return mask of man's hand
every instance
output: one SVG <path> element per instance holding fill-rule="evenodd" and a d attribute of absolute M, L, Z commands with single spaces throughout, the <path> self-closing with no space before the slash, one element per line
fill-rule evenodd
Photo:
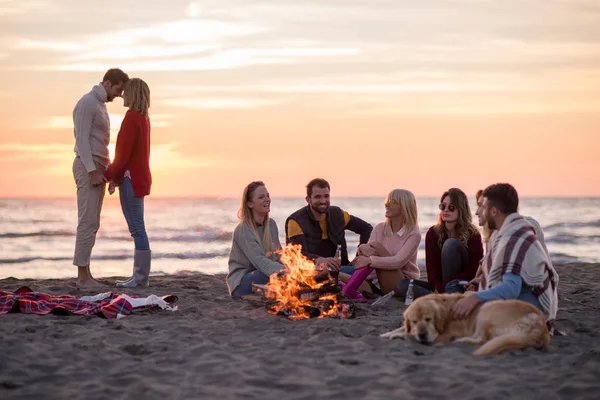
<path fill-rule="evenodd" d="M 476 277 L 469 282 L 469 283 L 464 286 L 466 291 L 477 291 L 479 285 L 481 281 L 481 279 L 480 277 Z"/>
<path fill-rule="evenodd" d="M 466 318 L 474 309 L 479 303 L 477 296 L 473 295 L 468 295 L 461 299 L 453 306 L 452 311 L 453 314 L 456 318 L 461 319 Z"/>
<path fill-rule="evenodd" d="M 331 257 L 326 258 L 324 257 L 319 257 L 321 258 L 317 258 L 314 262 L 317 267 L 324 266 L 327 270 L 332 269 L 336 271 L 339 271 L 340 267 L 340 261 L 335 258 Z"/>
<path fill-rule="evenodd" d="M 360 255 L 368 257 L 376 255 L 376 250 L 369 244 L 362 244 L 358 247 L 359 253 L 358 251 L 359 255 Z"/>
<path fill-rule="evenodd" d="M 117 185 L 114 181 L 111 181 L 109 184 L 108 189 L 109 195 L 112 195 L 115 191 L 115 189 Z"/>
<path fill-rule="evenodd" d="M 369 257 L 363 256 L 358 256 L 353 260 L 353 264 L 356 269 L 367 267 L 370 265 L 370 261 Z"/>
<path fill-rule="evenodd" d="M 107 182 L 106 178 L 104 177 L 103 173 L 98 170 L 93 170 L 95 171 L 90 172 L 90 180 L 92 185 L 94 186 L 98 186 Z"/>

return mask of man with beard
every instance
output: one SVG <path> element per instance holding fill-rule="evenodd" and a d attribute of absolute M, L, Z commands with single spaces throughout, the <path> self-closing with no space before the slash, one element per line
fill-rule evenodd
<path fill-rule="evenodd" d="M 485 216 L 483 190 L 479 189 L 475 195 L 478 207 L 475 214 L 478 218 L 478 225 L 484 230 L 482 235 L 485 246 L 485 253 L 486 255 L 481 261 L 475 278 L 468 283 L 465 287 L 466 290 L 471 291 L 476 291 L 485 286 L 484 279 L 484 268 L 487 257 L 491 252 L 492 235 L 497 231 L 490 229 Z M 523 216 L 528 223 L 533 227 L 536 236 L 541 243 L 544 250 L 548 255 L 549 260 L 551 261 L 545 241 L 543 230 L 537 220 L 529 216 Z"/>
<path fill-rule="evenodd" d="M 100 216 L 106 184 L 104 173 L 110 163 L 108 146 L 110 141 L 110 122 L 106 104 L 122 94 L 125 85 L 129 79 L 128 75 L 119 69 L 110 69 L 105 74 L 101 82 L 79 100 L 74 109 L 73 114 L 75 145 L 74 149 L 76 156 L 72 168 L 77 190 L 78 222 L 73 264 L 78 267 L 78 276 L 76 282 L 77 286 L 91 286 L 100 284 L 92 276 L 90 269 L 90 259 L 100 221 Z"/>
<path fill-rule="evenodd" d="M 494 234 L 490 238 L 491 243 L 482 266 L 483 273 L 482 286 L 479 291 L 458 301 L 453 308 L 453 312 L 458 319 L 468 316 L 478 304 L 493 300 L 508 299 L 516 299 L 531 303 L 544 312 L 549 329 L 552 335 L 558 304 L 557 291 L 559 277 L 553 267 L 546 250 L 538 238 L 532 225 L 522 216 L 518 214 L 518 195 L 514 187 L 505 183 L 499 183 L 484 189 L 482 207 L 483 217 Z"/>
<path fill-rule="evenodd" d="M 345 230 L 349 230 L 360 235 L 360 244 L 367 243 L 370 237 L 373 227 L 362 219 L 353 216 L 338 207 L 330 205 L 330 184 L 324 179 L 317 178 L 310 181 L 307 186 L 306 206 L 290 215 L 286 221 L 286 243 L 302 245 L 302 252 L 307 258 L 311 259 L 319 266 L 324 266 L 330 269 L 339 270 L 340 265 L 349 265 L 349 261 L 345 235 Z M 341 248 L 341 261 L 335 258 L 336 249 L 339 244 Z"/>

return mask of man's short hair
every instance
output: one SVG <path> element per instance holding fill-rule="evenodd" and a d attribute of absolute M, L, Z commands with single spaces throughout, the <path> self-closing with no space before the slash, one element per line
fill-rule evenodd
<path fill-rule="evenodd" d="M 499 183 L 488 186 L 483 192 L 483 196 L 487 198 L 488 208 L 495 207 L 504 214 L 507 215 L 517 212 L 519 203 L 518 193 L 514 187 L 507 183 Z"/>
<path fill-rule="evenodd" d="M 328 182 L 326 180 L 319 178 L 315 178 L 308 183 L 306 187 L 307 191 L 307 196 L 310 198 L 312 196 L 313 188 L 316 186 L 320 188 L 326 188 L 330 190 L 330 186 Z"/>
<path fill-rule="evenodd" d="M 127 83 L 129 79 L 129 76 L 124 72 L 121 69 L 115 68 L 111 69 L 109 69 L 105 74 L 103 78 L 102 82 L 109 81 L 114 85 L 117 85 L 122 82 Z"/>

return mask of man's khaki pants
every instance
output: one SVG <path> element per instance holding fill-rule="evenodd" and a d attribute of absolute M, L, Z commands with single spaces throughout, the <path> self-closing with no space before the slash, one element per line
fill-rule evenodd
<path fill-rule="evenodd" d="M 73 164 L 73 174 L 77 188 L 78 226 L 77 226 L 75 250 L 73 264 L 79 267 L 89 266 L 92 249 L 95 243 L 96 236 L 100 223 L 100 216 L 106 187 L 106 183 L 96 186 L 91 185 L 90 175 L 86 170 L 84 165 L 80 158 L 76 157 Z M 95 161 L 96 168 L 104 174 L 105 167 Z"/>

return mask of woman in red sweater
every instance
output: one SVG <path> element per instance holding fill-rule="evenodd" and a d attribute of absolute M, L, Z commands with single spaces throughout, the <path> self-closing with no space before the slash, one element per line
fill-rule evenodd
<path fill-rule="evenodd" d="M 475 277 L 480 261 L 483 256 L 483 248 L 481 236 L 478 229 L 472 222 L 472 217 L 467 197 L 463 191 L 452 187 L 441 196 L 439 207 L 440 211 L 437 224 L 431 227 L 426 234 L 425 244 L 427 279 L 431 288 L 439 293 L 443 293 L 453 287 L 452 292 L 463 287 L 455 285 L 459 281 L 470 281 Z M 451 281 L 458 281 L 448 286 Z"/>
<path fill-rule="evenodd" d="M 150 123 L 149 119 L 150 93 L 148 85 L 142 80 L 138 78 L 133 78 L 128 81 L 123 93 L 124 106 L 129 108 L 122 122 L 117 138 L 114 160 L 105 173 L 105 177 L 109 182 L 109 193 L 113 194 L 116 186 L 119 186 L 119 194 L 122 210 L 135 244 L 133 273 L 132 277 L 125 281 L 117 281 L 117 287 L 135 287 L 139 285 L 148 287 L 148 278 L 151 266 L 151 252 L 144 222 L 144 197 L 150 194 L 152 180 L 149 163 L 150 151 Z"/>

